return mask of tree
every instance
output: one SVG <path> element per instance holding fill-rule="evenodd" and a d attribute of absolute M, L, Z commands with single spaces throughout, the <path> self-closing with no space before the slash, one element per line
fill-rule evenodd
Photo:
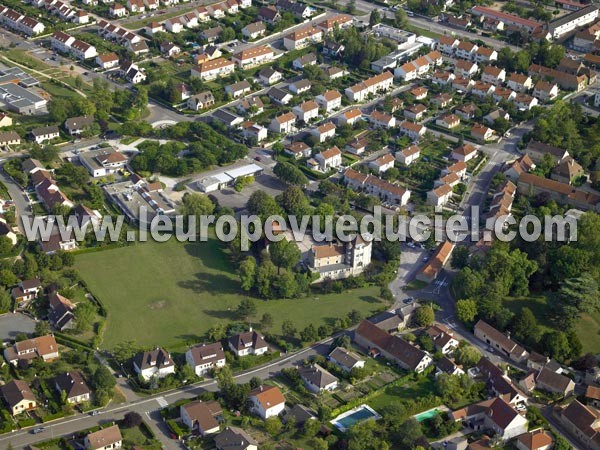
<path fill-rule="evenodd" d="M 549 331 L 544 334 L 541 343 L 543 341 L 545 353 L 551 357 L 561 361 L 563 361 L 569 357 L 571 353 L 571 350 L 567 336 L 563 331 Z"/>
<path fill-rule="evenodd" d="M 407 24 L 408 22 L 408 18 L 406 13 L 403 8 L 399 8 L 395 11 L 394 16 L 394 20 L 396 27 L 400 28 L 404 28 Z"/>
<path fill-rule="evenodd" d="M 4 289 L 0 289 L 0 313 L 5 313 L 10 311 L 12 304 L 12 300 L 11 296 L 8 291 Z"/>
<path fill-rule="evenodd" d="M 281 421 L 276 415 L 265 420 L 264 425 L 265 431 L 272 436 L 275 436 L 280 433 L 281 430 L 283 426 Z"/>
<path fill-rule="evenodd" d="M 297 331 L 296 327 L 295 326 L 291 320 L 284 320 L 281 327 L 283 335 L 288 337 L 292 337 L 292 338 L 296 335 Z"/>
<path fill-rule="evenodd" d="M 255 257 L 249 256 L 241 262 L 238 269 L 238 273 L 240 277 L 241 285 L 242 289 L 247 292 L 251 290 L 254 287 L 257 268 Z"/>
<path fill-rule="evenodd" d="M 378 424 L 374 421 L 365 421 L 356 424 L 348 430 L 348 450 L 385 450 L 389 449 L 389 444 L 384 440 L 378 436 L 377 430 Z"/>
<path fill-rule="evenodd" d="M 236 311 L 239 317 L 243 320 L 247 320 L 251 316 L 255 315 L 257 310 L 255 302 L 250 298 L 247 297 L 242 299 Z"/>
<path fill-rule="evenodd" d="M 369 24 L 372 28 L 375 25 L 380 23 L 381 21 L 381 16 L 378 10 L 376 9 L 375 9 L 371 12 L 369 20 Z"/>
<path fill-rule="evenodd" d="M 281 204 L 283 208 L 288 214 L 293 215 L 301 219 L 302 216 L 309 215 L 311 211 L 311 207 L 308 199 L 301 188 L 297 186 L 289 186 L 283 193 L 281 199 Z"/>
<path fill-rule="evenodd" d="M 130 428 L 138 427 L 142 424 L 143 420 L 141 415 L 134 411 L 132 411 L 125 414 L 124 419 L 124 423 L 125 427 Z"/>
<path fill-rule="evenodd" d="M 271 327 L 272 327 L 273 323 L 273 316 L 269 313 L 264 313 L 262 317 L 260 322 L 261 328 L 262 330 L 266 330 Z"/>
<path fill-rule="evenodd" d="M 317 433 L 320 427 L 319 421 L 315 420 L 307 420 L 304 424 L 302 429 L 302 433 L 305 437 L 309 438 L 314 437 Z"/>
<path fill-rule="evenodd" d="M 469 249 L 465 246 L 457 246 L 452 254 L 451 260 L 451 264 L 452 268 L 457 269 L 461 269 L 467 266 L 469 259 Z"/>
<path fill-rule="evenodd" d="M 520 310 L 520 314 L 516 316 L 512 327 L 517 340 L 524 342 L 537 342 L 540 337 L 539 329 L 536 318 L 531 309 L 524 307 Z"/>
<path fill-rule="evenodd" d="M 274 286 L 276 287 L 278 296 L 282 298 L 291 298 L 295 297 L 298 292 L 298 284 L 295 277 L 293 273 L 287 271 L 282 273 L 275 279 Z"/>
<path fill-rule="evenodd" d="M 302 172 L 302 171 L 292 164 L 285 162 L 279 162 L 273 169 L 273 173 L 279 178 L 286 183 L 291 185 L 302 186 L 308 184 L 308 180 L 306 176 Z"/>
<path fill-rule="evenodd" d="M 100 391 L 109 392 L 115 387 L 116 383 L 115 379 L 107 367 L 101 364 L 94 372 L 92 379 L 92 384 L 95 389 Z"/>
<path fill-rule="evenodd" d="M 180 213 L 185 216 L 195 216 L 197 217 L 210 215 L 214 212 L 215 206 L 208 196 L 196 193 L 186 193 L 182 199 L 182 203 L 180 207 Z"/>
<path fill-rule="evenodd" d="M 96 310 L 94 306 L 89 302 L 83 302 L 78 304 L 76 308 L 74 313 L 75 317 L 76 328 L 78 332 L 83 332 L 89 330 L 92 326 L 94 322 L 96 314 Z"/>
<path fill-rule="evenodd" d="M 432 324 L 435 318 L 434 313 L 432 308 L 428 306 L 420 306 L 415 312 L 415 320 L 418 325 L 422 327 L 428 326 Z"/>
<path fill-rule="evenodd" d="M 286 238 L 279 241 L 273 242 L 269 245 L 269 252 L 272 261 L 277 267 L 277 271 L 279 275 L 281 268 L 290 269 L 298 264 L 301 258 L 301 252 L 294 241 L 288 241 Z"/>
<path fill-rule="evenodd" d="M 463 299 L 456 302 L 456 310 L 457 316 L 461 322 L 468 324 L 474 323 L 473 322 L 478 313 L 478 309 L 477 302 L 472 299 Z"/>
<path fill-rule="evenodd" d="M 479 351 L 474 346 L 468 345 L 461 345 L 456 351 L 456 358 L 457 362 L 467 368 L 473 367 L 480 361 L 481 355 Z"/>
<path fill-rule="evenodd" d="M 252 193 L 247 203 L 247 207 L 250 214 L 254 214 L 260 217 L 263 223 L 266 223 L 269 216 L 278 215 L 281 213 L 281 209 L 272 196 L 261 190 L 258 190 Z"/>
<path fill-rule="evenodd" d="M 277 278 L 277 270 L 274 264 L 270 260 L 266 259 L 261 262 L 256 272 L 256 277 L 255 286 L 258 292 L 262 297 L 267 298 L 272 298 L 275 294 L 273 289 L 275 282 Z"/>
<path fill-rule="evenodd" d="M 50 326 L 48 322 L 43 320 L 37 322 L 35 328 L 35 332 L 36 336 L 44 336 L 50 334 L 51 332 Z"/>
<path fill-rule="evenodd" d="M 308 326 L 303 329 L 300 333 L 300 337 L 303 342 L 311 342 L 315 341 L 319 339 L 318 333 L 313 324 L 309 324 Z"/>

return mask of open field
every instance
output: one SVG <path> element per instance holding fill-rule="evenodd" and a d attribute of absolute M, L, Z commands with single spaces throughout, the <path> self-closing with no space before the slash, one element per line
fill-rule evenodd
<path fill-rule="evenodd" d="M 165 243 L 149 242 L 123 248 L 77 255 L 76 265 L 91 292 L 104 304 L 108 311 L 108 324 L 104 334 L 102 347 L 111 349 L 118 343 L 134 340 L 140 345 L 160 345 L 172 350 L 182 349 L 193 342 L 201 342 L 205 332 L 216 323 L 227 323 L 236 320 L 234 311 L 244 295 L 240 288 L 235 269 L 228 261 L 220 243 L 214 239 L 204 243 L 180 243 L 173 239 Z M 273 331 L 279 332 L 281 324 L 286 319 L 292 320 L 300 330 L 310 323 L 317 326 L 343 316 L 355 308 L 365 316 L 381 308 L 382 304 L 377 297 L 378 287 L 367 287 L 345 293 L 323 295 L 291 300 L 257 300 L 257 315 L 250 320 L 257 323 L 263 313 L 268 312 L 274 316 Z"/>
<path fill-rule="evenodd" d="M 536 318 L 538 323 L 542 328 L 544 332 L 554 329 L 554 325 L 551 321 L 550 312 L 548 305 L 548 301 L 551 293 L 545 295 L 525 297 L 509 298 L 505 299 L 504 306 L 511 310 L 514 314 L 519 314 L 523 307 L 528 307 L 532 311 Z M 598 348 L 600 348 L 600 312 L 589 314 L 583 314 L 576 325 L 576 332 L 582 344 L 584 353 L 588 352 L 597 353 Z"/>

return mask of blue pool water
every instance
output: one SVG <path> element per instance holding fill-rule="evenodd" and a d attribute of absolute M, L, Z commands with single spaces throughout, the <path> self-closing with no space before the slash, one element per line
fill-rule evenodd
<path fill-rule="evenodd" d="M 356 410 L 346 415 L 343 414 L 339 419 L 335 419 L 334 423 L 341 429 L 348 429 L 357 423 L 365 420 L 375 418 L 379 418 L 378 414 L 377 414 L 368 407 L 363 406 Z"/>
<path fill-rule="evenodd" d="M 437 415 L 441 412 L 439 409 L 431 409 L 429 410 L 421 413 L 414 416 L 415 419 L 419 422 L 421 422 L 425 420 L 430 419 Z"/>

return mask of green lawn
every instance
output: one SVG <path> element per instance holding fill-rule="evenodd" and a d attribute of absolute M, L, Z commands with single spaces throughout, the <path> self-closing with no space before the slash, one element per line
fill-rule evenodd
<path fill-rule="evenodd" d="M 525 297 L 509 298 L 505 299 L 504 305 L 514 313 L 518 315 L 523 307 L 527 307 L 531 309 L 543 331 L 548 331 L 555 328 L 551 320 L 548 302 L 551 292 L 545 295 Z M 598 348 L 600 348 L 600 312 L 596 312 L 591 314 L 583 314 L 576 325 L 576 332 L 583 346 L 583 353 L 589 352 L 596 353 Z"/>
<path fill-rule="evenodd" d="M 173 239 L 165 243 L 147 242 L 128 247 L 76 255 L 76 265 L 91 292 L 104 304 L 108 311 L 108 322 L 102 346 L 109 349 L 122 342 L 133 340 L 142 345 L 161 345 L 173 350 L 180 350 L 191 343 L 202 341 L 203 334 L 215 323 L 235 321 L 234 311 L 244 295 L 240 288 L 234 267 L 228 261 L 220 243 L 215 240 L 203 243 L 180 243 Z M 274 318 L 273 330 L 279 333 L 281 322 L 290 318 L 300 330 L 311 322 L 316 326 L 346 315 L 353 309 L 359 310 L 364 317 L 381 308 L 382 304 L 376 296 L 378 291 L 377 287 L 367 287 L 344 293 L 323 295 L 291 300 L 256 300 L 258 313 L 252 320 L 256 323 L 264 312 L 270 312 Z"/>

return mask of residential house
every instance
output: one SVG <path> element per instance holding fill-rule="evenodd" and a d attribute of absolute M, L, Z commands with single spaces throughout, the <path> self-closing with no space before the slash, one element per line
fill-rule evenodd
<path fill-rule="evenodd" d="M 509 404 L 500 397 L 480 402 L 450 413 L 450 417 L 456 421 L 461 421 L 464 425 L 472 428 L 477 431 L 489 430 L 496 434 L 503 441 L 507 441 L 515 437 L 527 432 L 527 419 L 521 415 Z"/>
<path fill-rule="evenodd" d="M 10 145 L 18 145 L 21 143 L 21 139 L 19 135 L 14 131 L 7 131 L 5 132 L 1 132 L 0 135 L 0 147 L 6 147 Z"/>
<path fill-rule="evenodd" d="M 112 426 L 105 428 L 99 430 L 88 434 L 85 439 L 85 448 L 89 450 L 101 450 L 118 449 L 122 447 L 122 436 L 118 425 L 112 425 Z"/>
<path fill-rule="evenodd" d="M 420 157 L 420 153 L 421 149 L 416 145 L 412 145 L 399 151 L 395 155 L 396 160 L 405 165 L 410 165 Z"/>
<path fill-rule="evenodd" d="M 530 141 L 525 150 L 525 153 L 530 157 L 533 162 L 537 163 L 541 162 L 546 154 L 550 155 L 555 164 L 559 163 L 564 159 L 570 155 L 567 150 L 556 147 L 536 141 Z"/>
<path fill-rule="evenodd" d="M 242 29 L 242 33 L 246 38 L 251 40 L 260 37 L 264 35 L 266 31 L 266 27 L 263 22 L 254 22 L 247 25 Z"/>
<path fill-rule="evenodd" d="M 64 126 L 69 135 L 73 136 L 78 135 L 84 132 L 90 128 L 95 122 L 93 117 L 89 116 L 82 116 L 78 117 L 74 117 L 66 119 Z"/>
<path fill-rule="evenodd" d="M 511 89 L 500 86 L 494 88 L 492 95 L 492 97 L 495 102 L 512 101 L 516 98 L 517 94 L 516 92 L 511 90 Z"/>
<path fill-rule="evenodd" d="M 268 95 L 271 100 L 276 103 L 280 105 L 286 105 L 290 102 L 293 97 L 294 96 L 290 93 L 276 87 L 272 87 L 268 92 Z"/>
<path fill-rule="evenodd" d="M 570 184 L 574 184 L 574 182 L 583 177 L 585 178 L 585 172 L 582 166 L 570 156 L 568 156 L 560 162 L 558 164 L 552 171 L 551 175 L 551 179 L 563 183 Z"/>
<path fill-rule="evenodd" d="M 274 6 L 264 6 L 259 9 L 258 14 L 258 19 L 263 22 L 273 25 L 281 20 L 281 15 Z"/>
<path fill-rule="evenodd" d="M 218 342 L 210 344 L 204 344 L 191 347 L 185 354 L 186 362 L 192 369 L 197 376 L 203 376 L 211 370 L 217 368 L 223 367 L 226 362 L 225 354 L 222 345 Z"/>
<path fill-rule="evenodd" d="M 348 186 L 355 190 L 358 190 L 377 197 L 381 200 L 398 204 L 400 206 L 406 206 L 410 198 L 411 192 L 403 187 L 386 181 L 373 175 L 366 175 L 351 169 L 347 169 L 344 173 L 344 180 Z"/>
<path fill-rule="evenodd" d="M 517 107 L 521 110 L 529 110 L 534 107 L 538 105 L 538 99 L 534 97 L 524 93 L 520 93 L 515 96 L 513 101 Z"/>
<path fill-rule="evenodd" d="M 478 153 L 478 149 L 473 145 L 469 144 L 465 144 L 458 147 L 453 150 L 451 155 L 454 160 L 460 161 L 467 162 L 476 157 Z"/>
<path fill-rule="evenodd" d="M 162 378 L 175 373 L 175 364 L 170 355 L 167 351 L 161 348 L 155 348 L 157 349 L 137 353 L 133 359 L 133 367 L 135 371 L 140 377 L 146 381 L 148 381 L 153 378 Z"/>
<path fill-rule="evenodd" d="M 2 128 L 12 126 L 13 122 L 12 118 L 6 114 L 0 113 L 0 128 Z"/>
<path fill-rule="evenodd" d="M 300 120 L 304 121 L 306 123 L 317 118 L 319 115 L 319 105 L 314 100 L 308 100 L 294 107 L 292 111 L 296 116 Z"/>
<path fill-rule="evenodd" d="M 58 138 L 60 134 L 58 126 L 48 126 L 44 127 L 40 127 L 32 129 L 30 133 L 36 143 L 40 144 L 46 141 Z"/>
<path fill-rule="evenodd" d="M 234 62 L 223 58 L 216 58 L 216 59 L 207 61 L 200 64 L 196 67 L 192 67 L 190 77 L 198 76 L 203 80 L 211 80 L 220 77 L 226 76 L 234 72 L 235 68 Z"/>
<path fill-rule="evenodd" d="M 586 449 L 595 450 L 600 450 L 600 413 L 592 407 L 582 404 L 577 400 L 573 400 L 569 405 L 555 414 L 564 427 L 582 443 Z"/>
<path fill-rule="evenodd" d="M 318 164 L 318 170 L 322 172 L 326 172 L 332 169 L 336 169 L 342 166 L 342 154 L 338 147 L 335 146 L 321 152 L 315 156 L 315 159 Z"/>
<path fill-rule="evenodd" d="M 533 82 L 531 77 L 525 74 L 513 73 L 508 75 L 507 85 L 509 88 L 517 92 L 526 92 L 530 90 L 533 86 Z"/>
<path fill-rule="evenodd" d="M 454 69 L 454 75 L 465 78 L 470 78 L 477 74 L 479 70 L 478 65 L 471 61 L 461 59 L 455 60 Z"/>
<path fill-rule="evenodd" d="M 427 130 L 425 126 L 408 121 L 405 121 L 400 124 L 400 130 L 402 134 L 406 135 L 414 141 L 419 140 L 425 134 Z"/>
<path fill-rule="evenodd" d="M 559 89 L 557 84 L 548 82 L 543 80 L 539 80 L 535 85 L 533 95 L 538 99 L 542 101 L 550 101 L 555 99 L 558 95 Z"/>
<path fill-rule="evenodd" d="M 110 5 L 109 10 L 109 15 L 114 18 L 120 18 L 125 17 L 128 13 L 126 8 L 122 5 L 118 3 L 114 3 Z"/>
<path fill-rule="evenodd" d="M 237 98 L 245 95 L 251 92 L 252 88 L 251 84 L 246 80 L 242 80 L 242 81 L 226 86 L 225 90 L 227 94 L 234 98 Z"/>
<path fill-rule="evenodd" d="M 284 133 L 289 134 L 295 129 L 296 117 L 294 113 L 290 112 L 279 115 L 273 118 L 270 124 L 269 129 L 277 133 Z"/>
<path fill-rule="evenodd" d="M 509 113 L 504 110 L 500 108 L 493 110 L 489 113 L 484 116 L 483 119 L 484 122 L 489 125 L 494 125 L 495 121 L 499 119 L 506 120 L 506 121 L 510 120 L 510 116 Z"/>
<path fill-rule="evenodd" d="M 438 246 L 433 254 L 426 264 L 417 273 L 416 278 L 421 281 L 429 283 L 436 279 L 449 259 L 455 247 L 454 243 L 450 241 L 445 241 L 438 245 Z"/>
<path fill-rule="evenodd" d="M 342 95 L 338 91 L 334 90 L 328 90 L 322 94 L 318 95 L 315 99 L 321 108 L 325 110 L 326 113 L 330 113 L 332 111 L 341 107 Z"/>
<path fill-rule="evenodd" d="M 54 329 L 58 331 L 62 331 L 73 328 L 75 320 L 75 315 L 74 313 L 76 306 L 72 301 L 54 291 L 49 296 L 49 305 L 48 320 Z"/>
<path fill-rule="evenodd" d="M 355 332 L 354 339 L 357 344 L 366 349 L 372 354 L 377 353 L 405 369 L 420 373 L 432 364 L 433 360 L 427 353 L 412 345 L 398 336 L 391 335 L 374 324 L 367 320 L 363 320 L 358 326 Z"/>
<path fill-rule="evenodd" d="M 285 409 L 285 399 L 279 388 L 275 386 L 262 385 L 249 392 L 248 396 L 251 406 L 250 410 L 256 414 L 264 420 L 269 419 L 267 418 L 277 416 Z"/>
<path fill-rule="evenodd" d="M 233 336 L 228 339 L 228 345 L 230 350 L 238 357 L 249 355 L 262 355 L 268 351 L 268 346 L 263 335 L 251 329 L 247 332 L 238 334 Z"/>
<path fill-rule="evenodd" d="M 36 298 L 38 294 L 42 289 L 41 281 L 37 278 L 32 279 L 27 279 L 20 282 L 16 287 L 12 288 L 11 292 L 11 296 L 19 309 L 25 306 L 32 300 Z"/>
<path fill-rule="evenodd" d="M 481 81 L 477 81 L 471 90 L 472 94 L 476 96 L 481 98 L 492 95 L 495 90 L 495 86 L 489 83 Z"/>
<path fill-rule="evenodd" d="M 423 119 L 424 115 L 427 111 L 427 108 L 422 104 L 415 104 L 406 108 L 403 113 L 404 117 L 414 122 L 419 121 Z"/>
<path fill-rule="evenodd" d="M 215 446 L 217 450 L 258 450 L 258 442 L 242 429 L 237 427 L 228 427 L 214 437 Z"/>
<path fill-rule="evenodd" d="M 193 110 L 197 111 L 214 105 L 215 101 L 213 94 L 209 90 L 201 93 L 193 95 L 187 100 L 187 108 Z"/>
<path fill-rule="evenodd" d="M 564 398 L 574 394 L 575 384 L 570 378 L 554 371 L 544 366 L 537 374 L 535 378 L 535 388 L 544 391 L 560 395 Z"/>
<path fill-rule="evenodd" d="M 283 75 L 279 72 L 271 68 L 263 68 L 258 74 L 259 79 L 261 83 L 268 86 L 277 82 L 281 80 Z"/>
<path fill-rule="evenodd" d="M 451 103 L 453 98 L 451 94 L 445 93 L 441 93 L 431 98 L 430 102 L 434 105 L 441 109 L 443 108 L 447 108 Z"/>
<path fill-rule="evenodd" d="M 472 61 L 476 60 L 477 51 L 479 47 L 474 43 L 466 41 L 460 41 L 454 52 L 456 57 L 459 58 Z"/>
<path fill-rule="evenodd" d="M 568 184 L 559 182 L 528 173 L 524 173 L 519 176 L 518 183 L 518 192 L 525 195 L 532 196 L 536 196 L 543 195 L 544 197 L 552 199 L 561 204 L 567 204 L 584 211 L 591 210 L 600 211 L 600 193 L 593 191 L 574 188 Z"/>
<path fill-rule="evenodd" d="M 518 180 L 519 176 L 523 173 L 527 173 L 531 170 L 535 168 L 535 164 L 528 155 L 524 155 L 519 158 L 508 165 L 508 166 L 504 171 L 504 175 L 510 180 L 514 183 Z"/>
<path fill-rule="evenodd" d="M 451 83 L 456 77 L 453 72 L 443 71 L 439 71 L 434 73 L 433 73 L 431 77 L 431 81 L 436 84 L 443 86 L 446 86 Z"/>
<path fill-rule="evenodd" d="M 383 73 L 376 75 L 345 89 L 345 93 L 349 100 L 353 102 L 357 102 L 366 100 L 371 95 L 386 91 L 393 87 L 393 75 L 388 71 L 384 71 Z"/>
<path fill-rule="evenodd" d="M 514 443 L 515 447 L 519 450 L 549 450 L 553 447 L 554 441 L 551 433 L 541 428 L 539 428 L 523 434 L 517 437 Z"/>
<path fill-rule="evenodd" d="M 58 346 L 53 335 L 47 335 L 17 342 L 13 346 L 5 347 L 4 352 L 4 356 L 7 362 L 15 366 L 20 365 L 26 365 L 31 359 L 41 358 L 44 362 L 48 362 L 58 358 L 59 355 Z"/>
<path fill-rule="evenodd" d="M 460 42 L 459 40 L 454 37 L 450 36 L 442 35 L 444 36 L 440 36 L 438 44 L 438 50 L 442 53 L 448 56 L 454 55 L 454 53 Z"/>
<path fill-rule="evenodd" d="M 464 120 L 470 120 L 474 119 L 477 109 L 476 105 L 474 104 L 466 104 L 468 105 L 463 105 L 456 108 L 454 112 L 454 113 L 460 117 Z"/>
<path fill-rule="evenodd" d="M 356 138 L 346 144 L 345 149 L 348 152 L 356 155 L 360 155 L 364 153 L 367 148 L 369 143 L 367 139 L 363 138 Z"/>
<path fill-rule="evenodd" d="M 394 167 L 395 160 L 394 155 L 388 153 L 381 156 L 373 160 L 368 163 L 368 167 L 374 170 L 378 174 L 380 175 L 390 169 Z"/>
<path fill-rule="evenodd" d="M 444 114 L 437 118 L 435 122 L 436 125 L 446 129 L 452 129 L 458 127 L 460 124 L 460 117 L 455 114 L 449 113 L 451 114 Z"/>
<path fill-rule="evenodd" d="M 107 53 L 96 56 L 96 64 L 103 69 L 107 70 L 119 67 L 119 59 L 118 54 L 110 52 L 112 53 Z"/>
<path fill-rule="evenodd" d="M 239 68 L 243 70 L 261 65 L 269 62 L 273 60 L 275 55 L 273 49 L 267 45 L 263 45 L 241 51 L 233 55 L 233 61 L 237 64 Z"/>
<path fill-rule="evenodd" d="M 481 124 L 476 123 L 472 127 L 470 133 L 472 138 L 479 142 L 483 143 L 493 139 L 495 137 L 495 133 L 493 129 L 487 127 Z"/>
<path fill-rule="evenodd" d="M 336 128 L 333 122 L 326 122 L 321 125 L 315 128 L 311 129 L 311 134 L 317 138 L 318 142 L 322 143 L 331 137 L 335 136 Z"/>
<path fill-rule="evenodd" d="M 299 70 L 303 70 L 305 66 L 314 65 L 317 63 L 317 58 L 315 54 L 311 52 L 311 53 L 306 54 L 301 56 L 297 58 L 292 62 L 292 66 L 293 68 Z"/>
<path fill-rule="evenodd" d="M 440 373 L 445 373 L 449 375 L 456 375 L 456 376 L 465 374 L 464 370 L 458 366 L 451 360 L 445 356 L 439 359 L 436 364 L 436 378 Z"/>
<path fill-rule="evenodd" d="M 493 61 L 497 61 L 498 57 L 497 51 L 492 48 L 486 47 L 479 47 L 476 53 L 476 63 L 489 63 Z"/>
<path fill-rule="evenodd" d="M 249 139 L 255 141 L 253 142 L 259 143 L 267 139 L 268 133 L 268 129 L 252 121 L 246 121 L 241 124 L 242 134 L 245 139 Z"/>
<path fill-rule="evenodd" d="M 317 26 L 320 29 L 325 33 L 331 33 L 337 28 L 342 29 L 352 25 L 352 16 L 345 14 L 339 14 L 337 15 L 318 23 Z"/>
<path fill-rule="evenodd" d="M 585 398 L 588 405 L 593 407 L 597 409 L 600 407 L 600 387 L 591 385 L 588 385 L 586 389 Z"/>
<path fill-rule="evenodd" d="M 1 386 L 0 390 L 5 401 L 9 408 L 10 413 L 15 416 L 36 408 L 37 406 L 37 401 L 33 393 L 26 382 L 22 380 L 13 380 Z"/>
<path fill-rule="evenodd" d="M 499 85 L 504 83 L 506 77 L 506 73 L 504 69 L 493 66 L 485 66 L 482 73 L 482 81 L 495 85 Z"/>
<path fill-rule="evenodd" d="M 338 122 L 342 125 L 353 125 L 362 118 L 362 112 L 356 108 L 352 109 L 348 110 L 343 113 L 336 118 Z"/>
<path fill-rule="evenodd" d="M 350 372 L 354 369 L 359 369 L 364 368 L 365 360 L 355 353 L 350 351 L 343 347 L 337 347 L 329 354 L 328 359 L 346 372 Z"/>
<path fill-rule="evenodd" d="M 79 371 L 72 371 L 61 373 L 54 378 L 55 387 L 60 396 L 65 395 L 66 401 L 70 404 L 78 404 L 90 401 L 91 397 L 91 390 L 87 384 Z"/>
<path fill-rule="evenodd" d="M 426 98 L 428 93 L 428 90 L 424 87 L 420 86 L 415 88 L 414 88 L 409 91 L 411 95 L 416 99 L 414 100 L 422 100 Z"/>
<path fill-rule="evenodd" d="M 160 45 L 160 50 L 163 55 L 163 56 L 170 57 L 175 56 L 181 53 L 181 48 L 177 45 L 172 42 L 162 42 Z"/>
<path fill-rule="evenodd" d="M 321 29 L 311 26 L 306 27 L 298 30 L 284 36 L 283 41 L 284 48 L 287 50 L 296 50 L 301 49 L 313 44 L 321 42 L 323 37 L 323 32 Z"/>
<path fill-rule="evenodd" d="M 109 148 L 109 149 L 92 150 L 85 152 L 79 153 L 79 160 L 84 168 L 86 168 L 92 177 L 97 178 L 113 174 L 124 168 L 128 160 L 126 156 L 121 153 Z"/>
<path fill-rule="evenodd" d="M 219 433 L 220 429 L 219 421 L 217 419 L 223 412 L 221 407 L 218 402 L 213 400 L 204 402 L 197 400 L 180 406 L 180 416 L 183 423 L 191 430 L 197 432 L 200 436 L 205 437 L 211 434 Z"/>
<path fill-rule="evenodd" d="M 312 85 L 310 80 L 306 79 L 301 79 L 289 84 L 288 87 L 289 91 L 295 95 L 297 95 L 301 94 L 310 90 Z"/>
<path fill-rule="evenodd" d="M 436 350 L 444 355 L 449 355 L 457 349 L 459 345 L 459 341 L 453 337 L 453 332 L 449 329 L 443 325 L 439 324 L 434 325 L 429 327 L 426 331 L 427 335 L 432 339 L 434 346 Z"/>
<path fill-rule="evenodd" d="M 373 111 L 369 117 L 369 121 L 374 128 L 392 128 L 396 126 L 396 120 L 394 116 L 387 114 L 377 110 L 373 110 Z"/>
<path fill-rule="evenodd" d="M 288 154 L 292 156 L 296 159 L 300 159 L 304 157 L 309 157 L 311 154 L 311 149 L 308 145 L 301 141 L 297 141 L 289 144 L 284 148 L 284 153 Z"/>
<path fill-rule="evenodd" d="M 474 331 L 475 336 L 494 348 L 498 350 L 515 362 L 521 362 L 527 358 L 528 352 L 522 347 L 507 336 L 491 326 L 482 320 L 479 320 L 475 326 Z"/>
<path fill-rule="evenodd" d="M 298 370 L 300 377 L 309 391 L 317 394 L 326 391 L 332 391 L 337 389 L 339 379 L 317 364 L 310 364 L 312 365 L 300 367 Z"/>

